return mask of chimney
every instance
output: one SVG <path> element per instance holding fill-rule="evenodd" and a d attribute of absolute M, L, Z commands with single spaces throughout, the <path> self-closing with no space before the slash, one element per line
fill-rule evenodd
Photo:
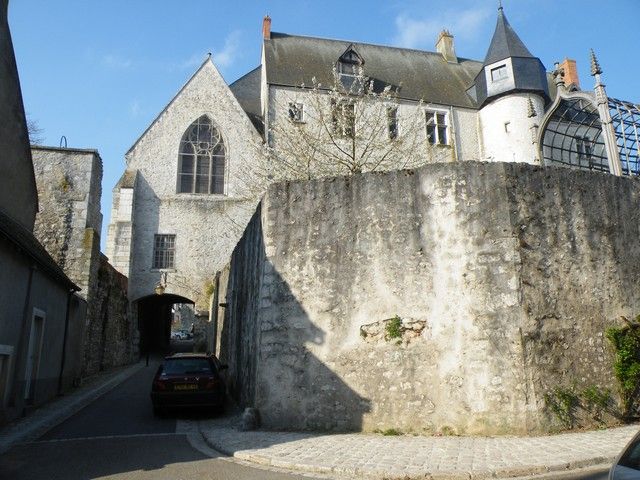
<path fill-rule="evenodd" d="M 565 58 L 560 67 L 564 72 L 564 78 L 565 84 L 568 88 L 572 84 L 579 88 L 580 86 L 576 62 L 576 61 L 571 59 Z"/>
<path fill-rule="evenodd" d="M 262 31 L 263 29 L 263 38 L 266 39 L 270 39 L 271 37 L 271 19 L 269 15 L 266 15 L 263 20 L 263 26 Z"/>
<path fill-rule="evenodd" d="M 437 41 L 436 46 L 437 51 L 441 54 L 446 61 L 452 63 L 459 63 L 455 51 L 453 37 L 447 30 L 443 30 L 440 34 Z"/>

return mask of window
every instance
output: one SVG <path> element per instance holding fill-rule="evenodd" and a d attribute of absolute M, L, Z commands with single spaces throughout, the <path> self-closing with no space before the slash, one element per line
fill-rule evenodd
<path fill-rule="evenodd" d="M 355 106 L 353 102 L 347 101 L 338 101 L 332 100 L 332 124 L 334 133 L 339 136 L 353 138 L 355 135 Z"/>
<path fill-rule="evenodd" d="M 289 118 L 292 122 L 299 123 L 304 123 L 304 107 L 302 103 L 290 102 L 288 108 L 288 114 Z"/>
<path fill-rule="evenodd" d="M 347 49 L 340 57 L 337 64 L 337 71 L 342 84 L 347 90 L 351 90 L 354 86 L 358 89 L 362 89 L 363 85 L 355 85 L 354 82 L 361 74 L 361 69 L 364 64 L 364 60 L 360 56 L 353 47 L 351 44 Z"/>
<path fill-rule="evenodd" d="M 388 134 L 389 140 L 393 140 L 397 138 L 399 133 L 398 127 L 397 112 L 397 107 L 387 107 L 387 116 Z"/>
<path fill-rule="evenodd" d="M 6 405 L 8 398 L 11 363 L 14 347 L 9 345 L 0 345 L 0 410 Z"/>
<path fill-rule="evenodd" d="M 589 137 L 577 137 L 576 140 L 576 148 L 578 155 L 578 159 L 585 159 L 590 160 L 592 156 L 593 147 L 591 141 Z"/>
<path fill-rule="evenodd" d="M 426 131 L 428 144 L 437 145 L 448 145 L 448 137 L 446 117 L 445 113 L 430 111 L 426 111 Z"/>
<path fill-rule="evenodd" d="M 194 122 L 187 130 L 180 143 L 179 153 L 177 189 L 178 193 L 224 194 L 225 148 L 221 134 L 208 116 L 203 115 Z"/>
<path fill-rule="evenodd" d="M 36 385 L 39 378 L 39 370 L 42 352 L 44 333 L 44 328 L 46 315 L 44 311 L 34 308 L 32 316 L 31 328 L 29 336 L 28 350 L 24 374 L 25 384 L 24 398 L 27 404 L 33 404 L 36 396 Z"/>
<path fill-rule="evenodd" d="M 156 234 L 154 237 L 154 248 L 152 269 L 168 269 L 175 268 L 175 235 L 171 234 Z"/>
<path fill-rule="evenodd" d="M 493 82 L 505 79 L 508 77 L 508 73 L 506 65 L 502 65 L 495 68 L 491 69 L 491 78 Z"/>

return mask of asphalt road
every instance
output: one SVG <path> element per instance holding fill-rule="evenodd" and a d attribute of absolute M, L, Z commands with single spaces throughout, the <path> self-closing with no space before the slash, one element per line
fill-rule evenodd
<path fill-rule="evenodd" d="M 0 457 L 0 480 L 67 480 L 102 479 L 135 480 L 147 479 L 188 480 L 299 480 L 310 478 L 253 468 L 233 462 L 207 447 L 197 433 L 189 435 L 185 425 L 193 425 L 188 418 L 170 418 L 158 419 L 153 416 L 148 395 L 152 377 L 159 363 L 155 360 L 135 375 L 49 432 L 37 441 L 15 447 Z"/>

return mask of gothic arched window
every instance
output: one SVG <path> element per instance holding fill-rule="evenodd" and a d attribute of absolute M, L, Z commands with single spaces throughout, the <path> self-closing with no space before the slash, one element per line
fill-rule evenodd
<path fill-rule="evenodd" d="M 224 194 L 225 156 L 225 147 L 221 134 L 207 115 L 203 115 L 191 124 L 183 136 L 179 148 L 177 191 L 183 193 Z"/>

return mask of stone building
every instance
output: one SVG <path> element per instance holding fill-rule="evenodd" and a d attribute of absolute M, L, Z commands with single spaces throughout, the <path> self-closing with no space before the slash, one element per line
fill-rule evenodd
<path fill-rule="evenodd" d="M 106 368 L 127 364 L 137 359 L 137 329 L 131 320 L 128 307 L 126 278 L 114 269 L 100 252 L 100 235 L 102 223 L 102 215 L 100 209 L 102 170 L 102 160 L 97 150 L 32 146 L 31 150 L 36 178 L 40 208 L 36 218 L 34 234 L 63 271 L 81 288 L 79 294 L 87 303 L 86 319 L 83 330 L 81 363 L 83 375 L 89 375 Z"/>
<path fill-rule="evenodd" d="M 547 405 L 554 391 L 616 392 L 612 350 L 606 346 L 605 329 L 637 314 L 640 297 L 632 286 L 639 282 L 637 224 L 631 221 L 639 193 L 637 181 L 623 177 L 638 175 L 640 106 L 608 97 L 601 80 L 602 71 L 592 52 L 591 69 L 597 83 L 593 92 L 580 90 L 574 61 L 566 60 L 549 74 L 518 38 L 500 8 L 496 29 L 484 63 L 458 59 L 450 48 L 441 48 L 447 70 L 461 74 L 453 60 L 469 69 L 459 91 L 468 104 L 443 103 L 441 131 L 456 163 L 439 161 L 414 170 L 275 184 L 269 188 L 220 278 L 215 300 L 216 350 L 229 365 L 229 388 L 241 405 L 257 407 L 266 427 L 341 430 L 382 430 L 390 428 L 419 433 L 511 434 L 554 431 L 558 426 Z M 268 33 L 268 21 L 262 65 L 270 100 L 286 93 L 285 102 L 264 103 L 265 123 L 288 115 L 287 101 L 294 105 L 292 121 L 298 121 L 310 95 L 294 85 L 319 72 L 315 67 L 354 50 L 372 77 L 385 80 L 400 70 L 392 55 L 378 66 L 370 46 Z M 435 95 L 450 95 L 457 76 L 430 68 L 451 81 L 425 93 L 426 107 L 413 98 L 415 108 L 425 108 L 427 130 Z M 593 426 L 594 419 L 588 411 L 576 409 L 576 421 Z M 424 52 L 395 52 L 397 57 L 430 57 L 437 55 Z M 282 72 L 269 70 L 269 60 L 281 62 Z M 594 421 L 617 422 L 614 417 Z"/>
<path fill-rule="evenodd" d="M 115 188 L 106 254 L 129 280 L 129 293 L 143 330 L 148 318 L 164 318 L 149 339 L 150 345 L 166 342 L 172 303 L 194 304 L 195 314 L 207 318 L 215 273 L 225 265 L 261 194 L 273 175 L 264 175 L 265 165 L 272 166 L 267 152 L 283 150 L 281 138 L 274 134 L 276 125 L 283 125 L 303 135 L 315 128 L 311 97 L 325 91 L 332 124 L 338 125 L 340 116 L 353 118 L 357 94 L 333 104 L 326 86 L 332 83 L 335 71 L 342 82 L 351 83 L 359 70 L 378 88 L 394 90 L 398 108 L 383 119 L 390 143 L 407 131 L 406 118 L 419 117 L 418 150 L 424 152 L 424 164 L 461 161 L 520 162 L 536 165 L 558 164 L 621 173 L 619 152 L 625 144 L 632 164 L 637 164 L 637 136 L 623 127 L 638 110 L 633 104 L 623 102 L 623 114 L 615 116 L 600 80 L 595 93 L 580 91 L 574 64 L 569 59 L 549 72 L 521 40 L 499 8 L 495 31 L 483 61 L 457 56 L 452 35 L 444 31 L 437 40 L 436 52 L 423 51 L 271 32 L 271 18 L 264 18 L 261 65 L 228 86 L 208 58 L 126 154 L 127 169 Z M 570 130 L 560 128 L 567 119 L 567 103 L 591 112 L 590 120 L 577 124 L 582 114 L 572 117 Z M 354 136 L 360 127 L 354 119 L 353 128 L 341 129 L 342 137 Z M 592 134 L 583 132 L 584 128 L 596 128 Z M 154 295 L 157 286 L 165 295 Z M 596 151 L 602 161 L 593 162 Z M 625 172 L 637 174 L 636 166 Z"/>
<path fill-rule="evenodd" d="M 8 0 L 0 0 L 0 7 L 0 134 L 0 167 L 3 173 L 0 183 L 0 298 L 0 424 L 18 417 L 27 410 L 52 398 L 70 386 L 80 369 L 79 352 L 86 303 L 74 293 L 80 289 L 61 269 L 34 236 L 34 223 L 39 204 L 19 81 L 7 18 Z"/>
<path fill-rule="evenodd" d="M 261 139 L 246 113 L 211 61 L 209 57 L 126 154 L 126 170 L 114 190 L 106 253 L 117 269 L 129 279 L 129 297 L 140 324 L 142 349 L 162 349 L 168 346 L 172 304 L 193 304 L 193 322 L 200 318 L 208 319 L 210 287 L 214 274 L 224 265 L 254 210 L 261 188 L 252 186 L 252 179 L 246 174 L 247 169 L 259 154 Z M 187 315 L 186 308 L 181 308 L 182 314 Z"/>

